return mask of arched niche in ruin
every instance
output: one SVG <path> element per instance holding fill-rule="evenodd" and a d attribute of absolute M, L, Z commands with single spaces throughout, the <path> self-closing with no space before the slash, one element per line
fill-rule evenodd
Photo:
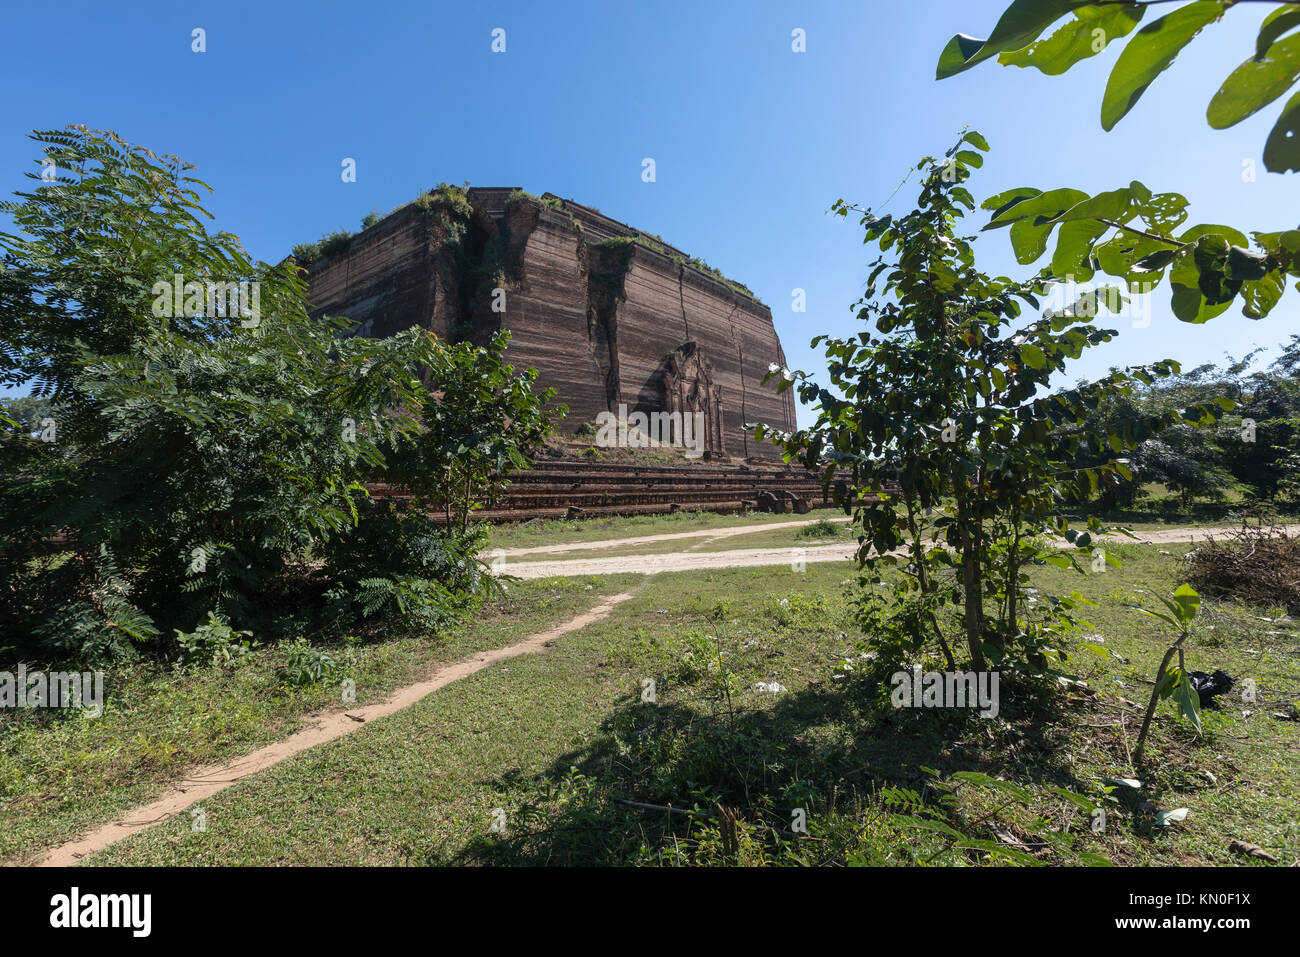
<path fill-rule="evenodd" d="M 683 420 L 698 413 L 702 415 L 705 457 L 710 458 L 726 456 L 723 426 L 722 388 L 714 383 L 711 364 L 696 342 L 688 341 L 666 356 L 662 380 L 664 411 L 670 414 L 679 412 Z M 700 420 L 691 419 L 692 423 Z"/>

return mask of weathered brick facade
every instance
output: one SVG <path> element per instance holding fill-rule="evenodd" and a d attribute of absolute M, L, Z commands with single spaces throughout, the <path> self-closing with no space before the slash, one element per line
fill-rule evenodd
<path fill-rule="evenodd" d="M 440 212 L 411 203 L 351 239 L 350 247 L 311 266 L 309 298 L 314 314 L 346 315 L 366 334 L 386 335 L 417 323 L 444 338 L 481 340 L 500 327 L 512 333 L 508 357 L 516 365 L 537 368 L 539 385 L 554 387 L 570 411 L 564 427 L 570 432 L 625 403 L 631 411 L 703 412 L 710 425 L 709 452 L 731 458 L 778 458 L 770 443 L 757 443 L 740 426 L 757 421 L 779 429 L 794 429 L 793 397 L 761 384 L 770 363 L 786 364 L 768 307 L 733 285 L 692 265 L 688 255 L 647 236 L 631 242 L 637 231 L 590 208 L 548 194 L 539 201 L 507 188 L 470 188 L 471 216 L 459 225 Z"/>

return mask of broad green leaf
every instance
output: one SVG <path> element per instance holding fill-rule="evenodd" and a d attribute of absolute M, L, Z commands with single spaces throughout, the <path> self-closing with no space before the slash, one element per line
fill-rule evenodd
<path fill-rule="evenodd" d="M 1173 698 L 1192 725 L 1198 735 L 1202 733 L 1202 726 L 1199 708 L 1199 695 L 1192 685 L 1189 674 L 1185 672 L 1180 675 L 1179 681 L 1173 692 Z"/>
<path fill-rule="evenodd" d="M 977 131 L 972 130 L 966 132 L 963 137 L 963 141 L 971 144 L 980 150 L 985 152 L 989 151 L 989 146 L 985 138 Z"/>
<path fill-rule="evenodd" d="M 1230 127 L 1250 116 L 1285 93 L 1300 76 L 1300 33 L 1278 41 L 1271 46 L 1263 59 L 1250 58 L 1238 66 L 1227 78 L 1212 99 L 1207 109 L 1207 119 L 1211 127 L 1218 129 Z"/>
<path fill-rule="evenodd" d="M 1249 247 L 1250 244 L 1245 235 L 1235 228 L 1214 224 L 1200 224 L 1190 228 L 1177 237 L 1180 242 L 1189 243 L 1210 235 L 1218 235 L 1224 237 L 1228 243 L 1243 247 Z"/>
<path fill-rule="evenodd" d="M 1155 278 L 1147 267 L 1138 265 L 1154 254 L 1173 249 L 1169 244 L 1152 238 L 1121 231 L 1116 236 L 1095 246 L 1093 252 L 1102 271 L 1111 276 L 1124 278 L 1128 283 L 1151 282 Z"/>
<path fill-rule="evenodd" d="M 1088 194 L 1080 190 L 1069 188 L 1062 188 L 1041 192 L 1036 190 L 1029 192 L 1030 187 L 1007 191 L 985 201 L 983 208 L 991 208 L 990 204 L 998 200 L 1000 206 L 984 229 L 993 228 L 1030 217 L 1047 222 L 1055 220 L 1068 209 L 1089 198 Z M 1022 192 L 1026 194 L 1019 200 L 1015 200 L 1015 195 Z"/>
<path fill-rule="evenodd" d="M 981 204 L 981 208 L 994 211 L 989 222 L 983 229 L 989 229 L 1007 225 L 1014 221 L 1014 217 L 1003 220 L 1003 216 L 1016 205 L 1026 200 L 1041 194 L 1041 190 L 1030 187 L 1021 187 L 1005 191 L 988 198 Z"/>
<path fill-rule="evenodd" d="M 1268 315 L 1280 299 L 1284 291 L 1285 286 L 1283 274 L 1279 271 L 1274 270 L 1258 280 L 1243 283 L 1241 291 L 1243 302 L 1243 314 L 1252 319 L 1260 319 Z"/>
<path fill-rule="evenodd" d="M 1230 307 L 1232 300 L 1228 299 L 1217 303 L 1209 301 L 1197 286 L 1188 286 L 1181 283 L 1171 282 L 1171 309 L 1180 321 L 1196 324 L 1201 324 L 1221 314 Z"/>
<path fill-rule="evenodd" d="M 1227 260 L 1230 247 L 1226 238 L 1217 234 L 1203 235 L 1197 240 L 1193 248 L 1192 259 L 1197 271 L 1197 287 L 1208 302 L 1216 304 L 1233 299 L 1241 283 L 1232 283 L 1227 276 Z"/>
<path fill-rule="evenodd" d="M 1178 193 L 1163 193 L 1148 195 L 1145 199 L 1138 196 L 1137 188 L 1143 185 L 1136 182 L 1129 187 L 1134 192 L 1135 200 L 1134 210 L 1147 224 L 1150 229 L 1163 234 L 1169 234 L 1186 220 L 1188 200 Z"/>
<path fill-rule="evenodd" d="M 1062 222 L 1090 219 L 1122 220 L 1129 208 L 1132 201 L 1132 195 L 1129 189 L 1125 188 L 1101 193 L 1087 199 L 1073 206 L 1064 212 L 1060 218 Z"/>
<path fill-rule="evenodd" d="M 1002 215 L 1003 219 L 1013 219 L 1010 238 L 1018 262 L 1024 264 L 1032 263 L 1042 256 L 1061 213 L 1086 198 L 1087 194 L 1075 189 L 1059 189 L 1046 192 L 1017 204 Z M 996 228 L 995 222 L 991 222 L 985 229 Z"/>
<path fill-rule="evenodd" d="M 1269 14 L 1262 23 L 1256 45 L 1256 57 L 1262 59 L 1275 41 L 1286 33 L 1300 25 L 1300 8 L 1293 6 L 1283 6 Z"/>
<path fill-rule="evenodd" d="M 1145 256 L 1133 264 L 1133 271 L 1145 273 L 1161 271 L 1172 262 L 1178 251 L 1171 248 L 1162 248 Z"/>
<path fill-rule="evenodd" d="M 1041 349 L 1034 345 L 1026 343 L 1020 347 L 1020 353 L 1022 360 L 1027 367 L 1040 370 L 1046 367 L 1047 363 L 1046 358 Z"/>
<path fill-rule="evenodd" d="M 1169 697 L 1182 679 L 1182 670 L 1176 667 L 1171 667 L 1163 673 L 1156 687 L 1156 693 L 1162 699 Z"/>
<path fill-rule="evenodd" d="M 1278 173 L 1293 171 L 1300 171 L 1300 93 L 1296 93 L 1286 104 L 1280 117 L 1267 138 L 1263 154 L 1264 164 L 1268 171 Z"/>
<path fill-rule="evenodd" d="M 1200 603 L 1199 595 L 1190 584 L 1184 583 L 1173 592 L 1173 602 L 1180 609 L 1179 616 L 1181 620 L 1190 622 L 1195 618 L 1198 612 Z"/>
<path fill-rule="evenodd" d="M 1019 50 L 1002 52 L 999 57 L 999 63 L 1021 67 L 1036 67 L 1046 75 L 1058 75 L 1065 72 L 1076 63 L 1102 52 L 1110 41 L 1129 34 L 1141 19 L 1145 9 L 1144 5 L 1131 4 L 1106 8 L 1084 7 L 1075 12 L 1075 18 L 1068 21 L 1051 35 Z"/>
<path fill-rule="evenodd" d="M 1281 263 L 1284 270 L 1293 271 L 1300 267 L 1300 229 L 1269 233 L 1255 232 L 1251 234 L 1257 243 L 1267 251 L 1273 258 Z"/>
<path fill-rule="evenodd" d="M 1227 7 L 1223 0 L 1196 0 L 1145 26 L 1130 40 L 1122 51 L 1109 77 L 1101 108 L 1101 124 L 1108 131 L 1129 112 L 1156 77 L 1171 65 L 1178 54 L 1206 25 L 1220 17 Z"/>
<path fill-rule="evenodd" d="M 1057 244 L 1051 263 L 1052 274 L 1061 278 L 1073 276 L 1076 281 L 1082 282 L 1091 279 L 1094 273 L 1090 260 L 1094 243 L 1111 227 L 1097 220 L 1079 220 L 1062 223 L 1058 232 Z"/>
<path fill-rule="evenodd" d="M 1001 15 L 987 41 L 961 34 L 955 35 L 942 52 L 936 68 L 936 79 L 943 79 L 957 74 L 1003 51 L 1020 49 L 1033 41 L 1050 25 L 1076 8 L 1088 5 L 1086 0 L 1015 0 Z"/>
<path fill-rule="evenodd" d="M 1265 253 L 1240 247 L 1234 245 L 1229 248 L 1227 255 L 1227 269 L 1229 278 L 1242 281 L 1262 279 L 1269 271 L 1268 258 Z"/>

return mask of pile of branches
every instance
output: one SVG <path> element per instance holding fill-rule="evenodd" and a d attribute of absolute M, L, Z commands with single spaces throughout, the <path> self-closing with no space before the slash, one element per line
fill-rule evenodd
<path fill-rule="evenodd" d="M 1237 599 L 1259 605 L 1285 607 L 1289 614 L 1300 615 L 1300 536 L 1290 536 L 1283 525 L 1262 520 L 1255 523 L 1247 521 L 1225 538 L 1209 541 L 1190 553 L 1187 559 L 1189 580 L 1202 595 Z"/>

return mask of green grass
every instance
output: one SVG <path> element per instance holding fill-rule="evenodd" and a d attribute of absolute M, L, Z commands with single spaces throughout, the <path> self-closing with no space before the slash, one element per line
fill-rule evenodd
<path fill-rule="evenodd" d="M 263 648 L 241 667 L 176 669 L 148 661 L 114 667 L 105 675 L 105 713 L 93 720 L 78 712 L 15 712 L 0 723 L 0 861 L 22 861 L 154 798 L 192 766 L 232 759 L 295 732 L 309 713 L 344 707 L 338 688 L 289 688 L 274 677 L 285 656 L 282 648 Z M 623 587 L 637 576 L 540 580 L 512 584 L 507 595 L 475 613 L 473 621 L 436 636 L 391 637 L 355 648 L 349 673 L 356 683 L 356 706 L 382 700 L 396 687 L 416 681 L 436 666 L 482 650 L 506 645 L 580 612 Z"/>
<path fill-rule="evenodd" d="M 1046 566 L 1033 570 L 1033 585 L 1046 590 L 1078 590 L 1101 604 L 1085 612 L 1105 657 L 1081 650 L 1066 663 L 1096 694 L 1044 692 L 1023 682 L 1004 685 L 1002 714 L 992 721 L 949 711 L 896 711 L 880 704 L 888 689 L 875 681 L 857 643 L 846 584 L 854 578 L 851 564 L 810 565 L 804 574 L 762 568 L 664 574 L 648 579 L 608 619 L 559 639 L 547 653 L 502 663 L 440 690 L 415 706 L 237 784 L 205 802 L 208 832 L 192 834 L 186 814 L 123 841 L 93 859 L 100 864 L 714 863 L 718 862 L 981 863 L 1013 861 L 1014 850 L 991 851 L 982 818 L 989 815 L 1033 848 L 1065 841 L 1070 847 L 1041 854 L 1045 862 L 1070 861 L 1087 852 L 1124 864 L 1240 863 L 1226 848 L 1232 837 L 1260 844 L 1291 864 L 1300 845 L 1297 725 L 1268 716 L 1300 696 L 1300 662 L 1294 625 L 1273 611 L 1207 602 L 1188 652 L 1188 667 L 1254 678 L 1261 700 L 1250 706 L 1235 698 L 1207 711 L 1201 739 L 1164 704 L 1148 747 L 1156 769 L 1140 793 L 1111 790 L 1104 779 L 1129 776 L 1124 735 L 1115 724 L 1123 712 L 1140 712 L 1168 635 L 1161 623 L 1135 610 L 1144 590 L 1166 592 L 1180 581 L 1177 558 L 1151 546 L 1115 545 L 1125 568 L 1082 576 Z M 1008 802 L 998 787 L 956 783 L 952 773 L 978 771 L 1025 785 L 1028 803 Z M 1088 796 L 1109 808 L 1105 832 L 1092 833 L 1087 816 L 1053 788 Z M 1190 808 L 1183 823 L 1156 829 L 1144 801 L 1159 809 Z M 783 836 L 795 807 L 809 812 L 809 835 L 795 843 Z M 635 809 L 616 798 L 695 809 L 691 816 Z M 965 848 L 948 852 L 934 822 L 953 828 Z M 645 678 L 656 680 L 657 702 L 640 700 Z M 712 819 L 720 804 L 738 817 L 734 826 Z M 505 832 L 489 829 L 496 808 L 504 810 Z M 775 694 L 754 687 L 775 680 L 788 690 Z M 1126 720 L 1130 747 L 1139 718 Z"/>
<path fill-rule="evenodd" d="M 594 542 L 631 537 L 701 531 L 814 519 L 817 515 L 805 516 L 782 514 L 754 513 L 747 515 L 727 515 L 705 512 L 683 512 L 670 514 L 620 517 L 603 517 L 572 520 L 536 520 L 520 523 L 499 524 L 491 527 L 489 548 L 519 548 L 585 542 Z M 675 547 L 683 547 L 690 540 L 675 542 Z"/>

